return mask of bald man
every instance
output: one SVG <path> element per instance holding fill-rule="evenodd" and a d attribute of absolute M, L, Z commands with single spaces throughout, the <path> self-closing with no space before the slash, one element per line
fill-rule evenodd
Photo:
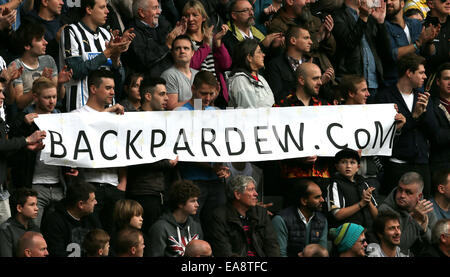
<path fill-rule="evenodd" d="M 203 240 L 195 239 L 197 240 L 192 240 L 186 247 L 185 252 L 185 256 L 190 257 L 211 257 L 212 255 L 212 251 L 211 247 L 209 243 Z"/>
<path fill-rule="evenodd" d="M 48 256 L 47 244 L 41 233 L 30 231 L 23 233 L 18 242 L 17 253 L 17 257 L 44 257 Z"/>
<path fill-rule="evenodd" d="M 316 183 L 320 186 L 323 192 L 326 188 L 327 181 L 322 178 L 330 178 L 329 168 L 333 167 L 332 159 L 324 157 L 311 156 L 305 158 L 282 160 L 281 165 L 280 177 L 283 179 L 285 186 L 275 186 L 281 191 L 274 191 L 274 195 L 281 195 L 286 199 L 290 199 L 289 191 L 297 178 L 313 178 Z M 326 101 L 319 98 L 319 91 L 322 84 L 320 68 L 315 64 L 311 62 L 304 62 L 298 66 L 295 72 L 296 84 L 296 88 L 295 92 L 289 94 L 284 98 L 280 100 L 280 104 L 276 107 L 309 106 L 316 106 L 329 105 Z"/>
<path fill-rule="evenodd" d="M 327 249 L 321 245 L 319 244 L 309 244 L 304 248 L 302 252 L 299 253 L 299 257 L 329 257 L 329 254 Z"/>

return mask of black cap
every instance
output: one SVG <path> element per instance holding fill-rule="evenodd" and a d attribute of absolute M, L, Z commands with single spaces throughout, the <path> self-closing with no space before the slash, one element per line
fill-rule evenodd
<path fill-rule="evenodd" d="M 360 162 L 360 157 L 358 152 L 352 149 L 348 148 L 346 148 L 336 153 L 335 158 L 335 163 L 337 163 L 342 159 L 347 158 L 351 158 L 355 159 L 359 164 Z"/>

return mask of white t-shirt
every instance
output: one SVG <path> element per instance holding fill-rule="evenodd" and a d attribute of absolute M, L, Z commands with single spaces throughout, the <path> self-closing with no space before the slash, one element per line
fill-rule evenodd
<path fill-rule="evenodd" d="M 118 168 L 82 168 L 85 177 L 85 181 L 90 182 L 101 183 L 105 183 L 113 185 L 113 186 L 117 186 L 119 182 L 118 179 Z M 71 111 L 73 112 L 81 113 L 94 112 L 100 112 L 92 108 L 85 104 L 84 106 L 76 110 Z"/>
<path fill-rule="evenodd" d="M 414 100 L 414 93 L 407 94 L 401 93 L 402 96 L 410 112 L 412 112 Z"/>
<path fill-rule="evenodd" d="M 40 160 L 41 151 L 36 156 L 36 161 L 35 166 L 32 183 L 35 184 L 58 184 L 59 182 L 59 173 L 60 167 L 58 166 L 51 165 L 47 165 Z"/>

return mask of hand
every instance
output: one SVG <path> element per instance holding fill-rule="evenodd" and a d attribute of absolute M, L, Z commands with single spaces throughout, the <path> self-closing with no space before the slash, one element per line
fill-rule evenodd
<path fill-rule="evenodd" d="M 374 187 L 370 187 L 365 190 L 363 190 L 361 198 L 362 198 L 360 203 L 363 207 L 367 205 L 371 202 L 372 194 L 372 193 L 375 189 Z"/>
<path fill-rule="evenodd" d="M 23 67 L 17 68 L 15 62 L 12 62 L 8 67 L 1 72 L 0 76 L 6 79 L 8 83 L 18 78 L 22 75 L 24 69 Z"/>
<path fill-rule="evenodd" d="M 119 104 L 116 104 L 112 106 L 105 109 L 104 112 L 110 112 L 122 115 L 124 114 L 124 108 L 123 106 Z"/>
<path fill-rule="evenodd" d="M 168 35 L 167 35 L 166 40 L 166 44 L 170 50 L 174 39 L 178 36 L 186 33 L 187 27 L 187 18 L 183 16 L 180 21 L 177 22 L 176 25 Z"/>
<path fill-rule="evenodd" d="M 307 164 L 311 164 L 315 163 L 315 162 L 317 159 L 318 158 L 317 155 L 313 155 L 315 156 L 304 157 L 306 158 L 301 158 L 302 162 Z"/>
<path fill-rule="evenodd" d="M 428 102 L 428 101 L 430 94 L 427 92 L 423 92 L 425 93 L 419 93 L 417 102 L 412 114 L 412 116 L 415 120 L 416 119 L 421 116 L 425 111 L 426 113 L 426 109 Z"/>
<path fill-rule="evenodd" d="M 284 37 L 282 33 L 281 32 L 279 33 L 272 33 L 267 35 L 261 43 L 267 48 L 271 47 L 271 46 L 275 48 L 279 46 L 281 46 L 282 43 L 284 43 Z"/>
<path fill-rule="evenodd" d="M 212 26 L 207 27 L 204 34 L 203 41 L 204 44 L 211 45 L 211 44 L 213 37 L 213 33 L 214 25 L 210 25 Z"/>
<path fill-rule="evenodd" d="M 222 39 L 228 31 L 229 29 L 228 25 L 224 24 L 221 27 L 221 31 L 220 31 L 214 35 L 213 40 L 214 44 L 216 47 L 220 47 Z"/>
<path fill-rule="evenodd" d="M 38 114 L 36 113 L 30 113 L 26 115 L 25 114 L 24 121 L 25 123 L 29 125 L 33 125 L 31 124 L 34 123 L 34 118 L 37 118 L 38 116 Z"/>
<path fill-rule="evenodd" d="M 228 167 L 224 166 L 223 165 L 219 163 L 215 163 L 213 167 L 213 169 L 218 177 L 221 178 L 228 178 L 231 174 L 231 173 Z"/>
<path fill-rule="evenodd" d="M 325 20 L 319 29 L 320 37 L 320 41 L 321 41 L 328 38 L 329 37 L 334 26 L 334 22 L 332 17 L 331 15 L 327 15 L 325 18 Z"/>
<path fill-rule="evenodd" d="M 122 40 L 129 41 L 133 41 L 136 36 L 136 34 L 134 32 L 134 28 L 130 28 L 130 29 L 125 30 L 122 37 Z"/>
<path fill-rule="evenodd" d="M 73 69 L 67 70 L 68 68 L 66 64 L 60 72 L 59 71 L 58 78 L 58 84 L 62 84 L 66 83 L 71 80 L 73 73 Z"/>
<path fill-rule="evenodd" d="M 75 176 L 78 176 L 79 172 L 77 169 L 73 168 L 71 168 L 67 173 L 66 171 L 65 175 L 77 177 Z"/>
<path fill-rule="evenodd" d="M 269 15 L 277 12 L 277 10 L 272 4 L 270 5 L 262 11 L 267 15 Z"/>
<path fill-rule="evenodd" d="M 45 67 L 42 72 L 41 76 L 44 77 L 48 78 L 48 79 L 52 80 L 53 69 L 51 68 L 49 68 Z"/>
<path fill-rule="evenodd" d="M 17 20 L 16 19 L 17 12 L 15 9 L 11 11 L 9 8 L 5 7 L 2 11 L 0 7 L 0 30 L 7 30 L 11 28 L 13 23 Z"/>
<path fill-rule="evenodd" d="M 112 40 L 110 41 L 105 43 L 106 48 L 103 53 L 104 53 L 107 58 L 114 57 L 116 58 L 120 56 L 120 54 L 127 51 L 129 46 L 131 42 L 126 40 L 119 42 L 115 42 Z"/>
<path fill-rule="evenodd" d="M 37 152 L 40 151 L 45 148 L 45 146 L 42 141 L 37 143 L 32 144 L 28 144 L 27 146 L 27 150 L 28 148 L 29 150 Z"/>
<path fill-rule="evenodd" d="M 406 123 L 406 119 L 404 115 L 400 113 L 397 113 L 395 116 L 395 122 L 397 131 L 401 129 L 405 124 Z"/>
<path fill-rule="evenodd" d="M 322 82 L 322 84 L 326 84 L 328 82 L 332 80 L 334 80 L 335 76 L 334 69 L 331 67 L 329 67 L 324 73 L 321 78 Z"/>
<path fill-rule="evenodd" d="M 34 144 L 42 142 L 42 141 L 46 136 L 46 132 L 44 131 L 37 130 L 31 135 L 26 138 L 26 140 L 28 145 Z"/>
<path fill-rule="evenodd" d="M 271 201 L 271 203 L 267 203 L 265 204 L 262 201 L 258 202 L 256 203 L 258 204 L 255 204 L 263 208 L 267 209 L 267 213 L 269 216 L 273 216 L 273 213 L 268 210 L 268 208 L 273 206 L 274 205 Z"/>
<path fill-rule="evenodd" d="M 381 1 L 381 7 L 380 7 L 373 9 L 372 14 L 371 12 L 372 17 L 374 17 L 379 24 L 383 24 L 386 16 L 386 3 L 385 1 Z"/>
<path fill-rule="evenodd" d="M 413 209 L 410 214 L 413 218 L 417 222 L 421 225 L 424 230 L 426 231 L 428 223 L 428 216 L 427 214 L 432 211 L 433 211 L 433 203 L 428 200 L 424 199 L 420 200 L 419 200 L 415 207 Z"/>
<path fill-rule="evenodd" d="M 179 158 L 178 155 L 175 160 L 169 160 L 169 163 L 171 167 L 175 167 L 178 162 Z"/>
<path fill-rule="evenodd" d="M 359 0 L 360 4 L 358 10 L 359 8 L 359 17 L 365 22 L 367 22 L 370 11 L 367 5 L 367 4 L 366 0 Z"/>

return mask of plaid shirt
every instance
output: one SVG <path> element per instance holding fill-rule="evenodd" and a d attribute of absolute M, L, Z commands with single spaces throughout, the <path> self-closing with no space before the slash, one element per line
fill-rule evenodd
<path fill-rule="evenodd" d="M 303 102 L 299 100 L 295 93 L 291 93 L 284 98 L 285 99 L 280 100 L 280 104 L 275 104 L 274 107 L 281 107 L 300 106 L 305 106 Z M 330 105 L 329 103 L 323 100 L 317 99 L 319 98 L 312 97 L 308 106 L 315 106 Z"/>

